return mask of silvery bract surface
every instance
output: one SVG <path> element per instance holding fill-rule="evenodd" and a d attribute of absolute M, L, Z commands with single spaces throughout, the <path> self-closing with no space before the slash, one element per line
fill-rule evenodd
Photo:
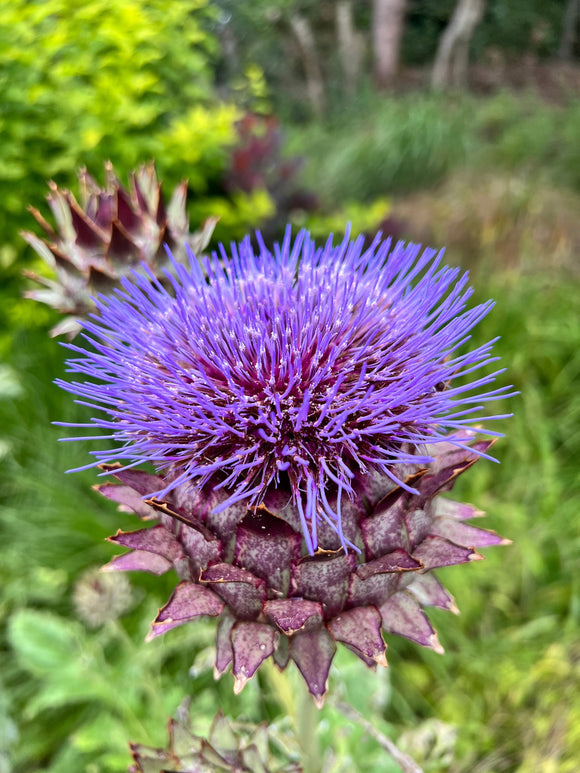
<path fill-rule="evenodd" d="M 382 629 L 441 650 L 423 607 L 433 605 L 453 609 L 453 601 L 429 570 L 480 558 L 474 548 L 503 542 L 495 535 L 464 523 L 479 512 L 438 495 L 450 489 L 458 475 L 487 453 L 492 441 L 477 439 L 473 428 L 485 403 L 507 394 L 507 388 L 490 389 L 498 372 L 479 376 L 479 370 L 493 361 L 492 342 L 465 353 L 470 331 L 491 308 L 491 302 L 468 308 L 467 276 L 441 264 L 441 253 L 378 239 L 363 252 L 361 239 L 318 247 L 302 232 L 292 241 L 289 231 L 283 243 L 254 252 L 249 239 L 200 265 L 192 255 L 189 268 L 174 262 L 168 291 L 149 271 L 122 281 L 122 289 L 97 301 L 98 315 L 85 325 L 89 349 L 68 345 L 76 354 L 69 367 L 89 380 L 59 384 L 101 412 L 88 427 L 104 429 L 120 447 L 92 452 L 119 483 L 100 486 L 102 493 L 155 525 L 112 539 L 132 551 L 112 561 L 111 569 L 141 569 L 158 574 L 175 567 L 182 581 L 153 624 L 152 637 L 201 615 L 219 616 L 216 669 L 220 673 L 232 666 L 238 690 L 269 655 L 282 667 L 294 659 L 318 702 L 322 700 L 337 640 L 346 644 L 369 665 L 385 662 Z M 155 476 L 131 469 L 142 462 L 152 462 Z"/>
<path fill-rule="evenodd" d="M 278 740 L 277 748 L 284 748 L 286 739 L 280 737 L 280 731 L 260 722 L 251 733 L 230 722 L 220 711 L 213 720 L 207 739 L 196 735 L 189 728 L 190 723 L 186 717 L 182 720 L 169 720 L 169 747 L 165 749 L 156 749 L 137 744 L 130 745 L 134 763 L 128 773 L 158 773 L 162 771 L 181 771 L 185 773 L 275 773 L 301 773 L 302 768 L 297 762 L 281 761 L 272 755 L 270 749 L 270 740 Z"/>
<path fill-rule="evenodd" d="M 210 239 L 217 219 L 209 218 L 199 231 L 190 234 L 186 208 L 187 182 L 182 182 L 175 190 L 166 206 L 153 163 L 142 166 L 130 175 L 128 190 L 122 186 L 109 162 L 105 167 L 105 184 L 102 188 L 84 168 L 79 172 L 80 202 L 68 191 L 51 182 L 47 201 L 55 221 L 53 227 L 36 208 L 30 207 L 30 211 L 45 233 L 44 240 L 31 232 L 21 234 L 54 273 L 54 278 L 41 276 L 30 271 L 26 274 L 42 287 L 28 291 L 26 297 L 45 303 L 67 316 L 51 330 L 52 335 L 66 334 L 72 339 L 82 327 L 77 320 L 94 311 L 93 296 L 98 292 L 110 292 L 124 276 L 144 262 L 158 277 L 169 264 L 163 244 L 172 247 L 176 260 L 186 259 L 184 245 L 186 240 L 198 254 L 205 249 Z"/>

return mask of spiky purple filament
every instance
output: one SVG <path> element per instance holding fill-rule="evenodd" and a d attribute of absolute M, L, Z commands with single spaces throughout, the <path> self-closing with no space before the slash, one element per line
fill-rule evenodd
<path fill-rule="evenodd" d="M 166 492 L 189 480 L 201 487 L 210 481 L 230 494 L 220 510 L 242 500 L 256 506 L 269 488 L 288 481 L 301 518 L 308 551 L 315 552 L 317 520 L 328 521 L 341 537 L 340 506 L 342 493 L 352 497 L 353 472 L 381 471 L 398 481 L 397 464 L 429 464 L 431 457 L 420 452 L 423 444 L 452 439 L 460 446 L 482 403 L 506 395 L 506 387 L 473 396 L 469 393 L 493 382 L 499 371 L 454 388 L 449 383 L 498 359 L 490 356 L 493 341 L 463 355 L 455 353 L 492 306 L 491 301 L 468 310 L 467 274 L 440 265 L 442 254 L 399 242 L 389 255 L 390 243 L 377 237 L 369 249 L 362 253 L 363 238 L 319 249 L 302 231 L 291 245 L 290 231 L 272 255 L 260 240 L 260 254 L 254 255 L 249 239 L 204 263 L 207 279 L 193 255 L 188 269 L 173 263 L 172 293 L 166 291 L 149 271 L 124 281 L 112 297 L 97 300 L 99 315 L 85 325 L 94 351 L 68 345 L 82 357 L 69 360 L 70 370 L 104 382 L 57 382 L 112 418 L 95 418 L 90 425 L 112 430 L 110 437 L 124 444 L 121 449 L 94 451 L 96 464 L 118 458 L 134 465 L 148 460 L 167 475 Z"/>

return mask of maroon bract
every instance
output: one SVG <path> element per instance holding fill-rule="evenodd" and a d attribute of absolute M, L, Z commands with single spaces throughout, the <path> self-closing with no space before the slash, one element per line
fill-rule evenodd
<path fill-rule="evenodd" d="M 139 530 L 115 535 L 110 541 L 131 549 L 104 567 L 109 570 L 141 570 L 159 575 L 174 568 L 181 581 L 151 626 L 150 639 L 202 616 L 219 617 L 216 647 L 216 676 L 232 668 L 237 693 L 269 656 L 282 669 L 294 660 L 318 705 L 322 705 L 337 641 L 345 645 L 370 667 L 387 664 L 382 631 L 398 634 L 438 652 L 443 650 L 423 608 L 433 606 L 457 612 L 453 599 L 430 570 L 483 558 L 475 549 L 508 543 L 494 533 L 470 526 L 464 521 L 482 514 L 471 505 L 457 503 L 440 495 L 452 488 L 457 477 L 480 458 L 476 453 L 441 442 L 430 449 L 436 459 L 427 467 L 408 468 L 406 482 L 419 493 L 410 493 L 385 476 L 362 476 L 356 482 L 357 498 L 342 508 L 342 527 L 345 538 L 360 550 L 346 553 L 335 530 L 321 523 L 316 554 L 309 555 L 290 492 L 280 488 L 268 495 L 262 505 L 250 509 L 238 502 L 217 516 L 211 514 L 217 499 L 228 494 L 182 485 L 162 499 L 141 500 L 142 495 L 159 487 L 159 480 L 143 472 L 103 467 L 119 481 L 97 487 L 104 496 L 135 511 L 142 520 L 155 523 Z M 493 441 L 473 441 L 474 452 L 486 452 Z"/>

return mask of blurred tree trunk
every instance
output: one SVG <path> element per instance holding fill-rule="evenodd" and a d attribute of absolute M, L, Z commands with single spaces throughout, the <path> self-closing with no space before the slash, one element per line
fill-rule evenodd
<path fill-rule="evenodd" d="M 374 70 L 375 81 L 379 89 L 387 89 L 393 85 L 398 70 L 401 42 L 404 24 L 405 8 L 405 0 L 373 0 L 372 38 L 373 42 Z"/>
<path fill-rule="evenodd" d="M 355 93 L 360 70 L 362 49 L 361 38 L 354 25 L 352 0 L 337 0 L 335 7 L 335 13 L 338 47 L 345 80 L 345 91 L 349 96 Z"/>
<path fill-rule="evenodd" d="M 241 70 L 237 40 L 230 24 L 225 24 L 218 29 L 218 36 L 220 41 L 227 73 L 226 78 L 230 79 L 236 76 Z"/>
<path fill-rule="evenodd" d="M 309 20 L 301 14 L 295 13 L 289 17 L 289 22 L 303 57 L 308 98 L 315 116 L 320 119 L 324 115 L 325 103 L 325 89 L 314 36 Z"/>
<path fill-rule="evenodd" d="M 562 31 L 558 56 L 563 61 L 571 61 L 573 58 L 577 29 L 578 21 L 580 10 L 580 0 L 568 0 L 564 15 Z"/>
<path fill-rule="evenodd" d="M 450 21 L 441 37 L 438 47 L 432 72 L 431 84 L 433 89 L 439 89 L 451 86 L 463 88 L 467 85 L 469 47 L 475 28 L 482 18 L 484 13 L 486 0 L 458 0 Z"/>

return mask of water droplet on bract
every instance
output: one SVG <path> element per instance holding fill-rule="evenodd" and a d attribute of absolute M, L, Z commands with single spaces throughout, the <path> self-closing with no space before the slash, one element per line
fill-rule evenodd
<path fill-rule="evenodd" d="M 260 650 L 264 651 L 266 649 L 266 645 L 263 643 L 261 644 L 260 645 Z"/>

